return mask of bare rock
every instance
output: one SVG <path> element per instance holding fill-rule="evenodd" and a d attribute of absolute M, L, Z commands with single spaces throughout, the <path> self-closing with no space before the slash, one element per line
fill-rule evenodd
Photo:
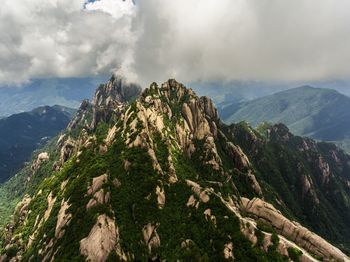
<path fill-rule="evenodd" d="M 210 194 L 212 193 L 212 189 L 207 188 L 203 189 L 200 185 L 190 180 L 186 180 L 187 185 L 191 187 L 192 190 L 197 196 L 201 201 L 201 202 L 206 203 L 210 200 Z M 191 202 L 193 202 L 192 200 Z M 190 199 L 189 200 L 190 202 Z"/>
<path fill-rule="evenodd" d="M 191 195 L 188 200 L 186 206 L 189 207 L 197 207 L 198 209 L 198 202 L 195 197 L 194 195 Z"/>
<path fill-rule="evenodd" d="M 107 136 L 105 140 L 105 142 L 107 146 L 111 145 L 115 137 L 117 129 L 116 126 L 113 126 L 113 127 L 109 129 Z"/>
<path fill-rule="evenodd" d="M 311 195 L 317 205 L 318 204 L 321 202 L 319 200 L 313 184 L 312 180 L 309 176 L 305 175 L 303 175 L 301 179 L 302 179 L 302 193 L 303 197 L 304 197 L 309 194 Z"/>
<path fill-rule="evenodd" d="M 33 163 L 31 167 L 33 175 L 39 168 L 40 168 L 41 164 L 49 160 L 49 154 L 47 152 L 44 152 L 40 153 L 37 157 L 37 158 Z"/>
<path fill-rule="evenodd" d="M 96 177 L 93 178 L 92 183 L 88 188 L 87 193 L 89 194 L 87 195 L 92 195 L 96 193 L 96 192 L 102 188 L 103 184 L 107 182 L 108 178 L 108 176 L 107 174 L 103 174 L 103 175 Z"/>
<path fill-rule="evenodd" d="M 117 232 L 114 219 L 112 219 L 104 214 L 98 217 L 96 223 L 91 230 L 88 236 L 80 241 L 80 250 L 81 254 L 85 256 L 88 261 L 94 262 L 98 262 L 105 261 L 112 250 L 114 250 L 117 243 Z"/>
<path fill-rule="evenodd" d="M 209 117 L 214 120 L 217 120 L 218 118 L 218 113 L 216 108 L 213 103 L 211 99 L 205 96 L 200 98 L 200 102 L 201 106 L 204 110 L 205 114 Z"/>
<path fill-rule="evenodd" d="M 181 248 L 185 249 L 189 249 L 193 244 L 193 241 L 191 239 L 187 239 L 181 242 Z"/>
<path fill-rule="evenodd" d="M 64 226 L 66 226 L 69 222 L 72 216 L 71 214 L 67 213 L 67 211 L 70 206 L 67 201 L 62 200 L 61 205 L 61 207 L 58 214 L 56 226 L 55 231 L 55 238 L 57 239 L 61 238 L 64 234 Z"/>
<path fill-rule="evenodd" d="M 48 206 L 44 214 L 44 221 L 48 221 L 46 220 L 48 219 L 50 215 L 54 205 L 56 201 L 56 197 L 53 197 L 53 193 L 51 191 L 47 198 Z"/>
<path fill-rule="evenodd" d="M 86 126 L 90 124 L 87 122 L 89 113 L 90 112 L 92 111 L 92 107 L 91 103 L 87 100 L 83 100 L 75 116 L 70 122 L 68 125 L 67 129 L 70 131 L 80 126 Z M 58 141 L 57 143 L 60 147 L 62 142 L 65 135 L 62 135 Z"/>
<path fill-rule="evenodd" d="M 227 259 L 234 259 L 233 250 L 233 243 L 231 242 L 224 245 L 224 258 Z"/>
<path fill-rule="evenodd" d="M 158 206 L 161 210 L 165 205 L 165 201 L 166 199 L 164 189 L 158 186 L 156 188 L 156 192 L 157 198 Z"/>
<path fill-rule="evenodd" d="M 204 212 L 205 219 L 208 221 L 211 221 L 215 226 L 216 224 L 216 217 L 213 215 L 212 214 L 211 209 L 206 209 Z"/>
<path fill-rule="evenodd" d="M 125 78 L 118 76 L 112 76 L 112 77 L 107 84 L 101 85 L 97 89 L 94 97 L 92 102 L 93 108 L 93 119 L 91 124 L 91 128 L 94 129 L 97 127 L 98 123 L 102 121 L 107 122 L 115 115 L 120 114 L 121 110 L 127 102 L 136 97 L 141 93 L 141 87 L 136 84 L 128 82 Z"/>
<path fill-rule="evenodd" d="M 239 170 L 246 170 L 248 167 L 249 169 L 250 163 L 248 157 L 246 156 L 240 147 L 235 145 L 231 142 L 228 142 L 226 147 L 228 152 L 236 166 Z"/>
<path fill-rule="evenodd" d="M 279 234 L 289 239 L 293 239 L 295 244 L 313 254 L 320 256 L 329 261 L 335 260 L 344 261 L 350 261 L 350 259 L 342 252 L 337 248 L 333 246 L 321 237 L 310 231 L 306 228 L 295 222 L 291 221 L 282 215 L 281 212 L 276 209 L 270 204 L 260 199 L 256 198 L 251 200 L 242 198 L 242 207 L 244 211 L 251 215 L 268 223 L 273 226 L 277 230 Z"/>
<path fill-rule="evenodd" d="M 249 170 L 247 175 L 250 183 L 255 192 L 260 196 L 264 195 L 263 194 L 261 187 L 257 180 L 255 176 L 252 172 L 253 171 Z"/>
<path fill-rule="evenodd" d="M 110 192 L 105 192 L 104 189 L 100 189 L 99 191 L 95 192 L 92 199 L 91 198 L 86 207 L 88 209 L 89 209 L 99 204 L 107 204 L 109 202 L 110 198 Z"/>
<path fill-rule="evenodd" d="M 151 253 L 152 249 L 158 248 L 160 245 L 160 240 L 159 236 L 156 231 L 157 225 L 153 225 L 150 223 L 148 223 L 145 227 L 144 225 L 143 232 L 144 240 L 146 244 L 146 247 L 147 245 L 150 253 Z"/>
<path fill-rule="evenodd" d="M 213 168 L 213 170 L 219 171 L 222 165 L 222 161 L 218 153 L 214 139 L 215 138 L 211 136 L 207 136 L 205 140 L 204 146 L 204 152 L 203 152 L 205 156 L 204 156 L 206 160 L 206 164 L 207 164 Z"/>
<path fill-rule="evenodd" d="M 68 138 L 64 143 L 61 149 L 60 160 L 60 166 L 62 166 L 72 155 L 74 151 L 75 145 L 74 139 Z"/>
<path fill-rule="evenodd" d="M 324 158 L 320 156 L 318 159 L 318 167 L 321 173 L 321 176 L 322 184 L 328 184 L 329 181 L 332 174 L 331 173 L 329 165 L 325 160 Z"/>

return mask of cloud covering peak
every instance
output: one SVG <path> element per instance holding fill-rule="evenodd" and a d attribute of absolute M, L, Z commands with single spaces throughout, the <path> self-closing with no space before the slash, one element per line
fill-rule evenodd
<path fill-rule="evenodd" d="M 272 80 L 299 81 L 349 78 L 350 44 L 350 2 L 346 0 L 307 0 L 282 0 L 278 1 L 266 0 L 222 0 L 218 1 L 206 0 L 138 0 L 135 6 L 132 0 L 104 0 L 89 2 L 82 0 L 4 0 L 0 13 L 0 83 L 22 82 L 32 78 L 56 76 L 63 77 L 95 75 L 119 71 L 144 83 L 171 77 L 179 78 L 183 81 L 244 80 Z"/>

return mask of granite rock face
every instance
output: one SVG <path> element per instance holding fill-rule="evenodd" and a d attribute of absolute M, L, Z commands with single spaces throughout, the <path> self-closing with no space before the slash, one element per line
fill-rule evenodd
<path fill-rule="evenodd" d="M 94 129 L 100 121 L 108 122 L 114 114 L 117 114 L 123 107 L 126 103 L 136 98 L 141 92 L 141 88 L 139 85 L 127 82 L 125 78 L 118 76 L 113 76 L 107 84 L 100 85 L 96 91 L 95 95 L 92 102 L 93 110 L 93 117 L 92 121 L 91 126 Z"/>
<path fill-rule="evenodd" d="M 258 198 L 250 200 L 242 197 L 242 210 L 246 212 L 258 221 L 260 220 L 270 225 L 277 230 L 278 233 L 284 237 L 292 240 L 298 246 L 319 257 L 322 257 L 324 261 L 350 261 L 345 254 L 325 240 L 301 225 L 295 221 L 291 221 L 281 214 L 282 213 L 276 209 L 270 204 Z"/>

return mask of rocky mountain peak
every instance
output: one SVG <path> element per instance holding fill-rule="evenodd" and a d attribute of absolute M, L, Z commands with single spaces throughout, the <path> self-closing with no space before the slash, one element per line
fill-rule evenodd
<path fill-rule="evenodd" d="M 158 100 L 164 104 L 165 103 L 174 111 L 176 111 L 172 113 L 181 112 L 185 116 L 189 114 L 188 107 L 189 107 L 192 115 L 195 114 L 203 114 L 203 116 L 209 120 L 217 122 L 219 121 L 218 113 L 211 99 L 207 97 L 201 97 L 197 96 L 195 92 L 191 89 L 173 79 L 169 79 L 169 80 L 165 82 L 159 87 L 156 83 L 152 83 L 150 87 L 144 90 L 141 96 L 141 101 L 149 103 L 155 100 Z"/>
<path fill-rule="evenodd" d="M 92 102 L 93 108 L 93 120 L 91 126 L 94 129 L 100 121 L 108 122 L 114 114 L 118 114 L 124 105 L 136 98 L 141 92 L 141 87 L 134 83 L 128 82 L 126 78 L 119 76 L 113 75 L 109 81 L 105 84 L 101 84 L 96 91 L 95 95 Z"/>
<path fill-rule="evenodd" d="M 163 101 L 165 101 L 173 103 L 177 103 L 185 101 L 188 98 L 196 97 L 196 96 L 195 92 L 191 89 L 186 87 L 182 84 L 178 82 L 174 79 L 169 79 L 169 80 L 165 82 L 159 86 L 157 83 L 153 82 L 148 89 L 147 87 L 142 94 L 143 98 L 149 96 L 162 98 Z"/>
<path fill-rule="evenodd" d="M 150 115 L 157 116 L 157 126 L 166 126 L 169 120 L 175 131 L 176 141 L 189 156 L 195 151 L 194 140 L 198 140 L 206 139 L 206 144 L 210 144 L 209 148 L 213 150 L 216 156 L 215 147 L 213 143 L 214 139 L 217 135 L 219 122 L 220 123 L 216 109 L 210 99 L 206 97 L 198 97 L 194 91 L 173 79 L 169 79 L 159 87 L 156 83 L 152 83 L 150 87 L 144 90 L 138 101 L 145 109 L 149 119 Z M 212 161 L 218 167 L 217 161 Z"/>
<path fill-rule="evenodd" d="M 94 106 L 106 106 L 108 107 L 117 105 L 121 103 L 129 102 L 131 100 L 135 98 L 139 95 L 141 91 L 141 87 L 134 83 L 129 82 L 126 78 L 119 76 L 113 75 L 109 81 L 105 84 L 101 84 L 96 91 L 95 95 L 92 102 Z"/>

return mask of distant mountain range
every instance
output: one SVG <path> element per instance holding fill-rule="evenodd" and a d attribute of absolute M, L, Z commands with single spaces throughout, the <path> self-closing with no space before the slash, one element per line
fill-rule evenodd
<path fill-rule="evenodd" d="M 275 94 L 275 93 L 291 89 L 300 86 L 316 86 L 320 88 L 326 88 L 335 90 L 350 97 L 350 81 L 317 81 L 305 83 L 303 82 L 291 82 L 269 81 L 237 81 L 222 81 L 202 82 L 188 83 L 198 94 L 210 97 L 216 105 L 217 107 L 221 107 L 229 105 L 233 103 L 244 102 Z"/>
<path fill-rule="evenodd" d="M 0 87 L 0 118 L 6 116 L 22 112 L 30 111 L 38 107 L 47 105 L 49 106 L 60 105 L 72 108 L 76 108 L 79 107 L 80 103 L 83 99 L 91 99 L 94 93 L 96 86 L 102 82 L 105 82 L 106 78 L 102 77 L 76 78 L 65 78 L 43 79 L 32 80 L 31 82 L 20 87 Z"/>
<path fill-rule="evenodd" d="M 18 169 L 20 169 L 24 162 L 30 160 L 30 156 L 34 150 L 43 145 L 51 138 L 65 128 L 76 110 L 60 106 L 45 106 L 37 108 L 32 111 L 12 115 L 6 118 L 0 119 L 0 182 L 4 181 L 15 174 Z"/>
<path fill-rule="evenodd" d="M 285 123 L 294 134 L 311 137 L 316 139 L 328 141 L 338 141 L 344 144 L 350 137 L 350 97 L 330 89 L 316 88 L 308 86 L 301 87 L 292 89 L 246 102 L 238 103 L 234 103 L 220 108 L 220 114 L 223 120 L 228 123 L 246 121 L 252 125 L 256 126 L 265 121 L 273 123 Z"/>

